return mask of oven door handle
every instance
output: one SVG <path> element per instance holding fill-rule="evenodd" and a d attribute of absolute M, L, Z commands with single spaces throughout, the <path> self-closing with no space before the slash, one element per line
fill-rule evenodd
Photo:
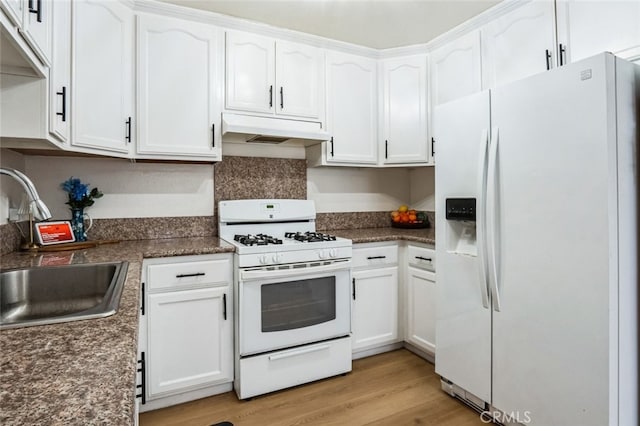
<path fill-rule="evenodd" d="M 239 274 L 239 280 L 242 282 L 265 279 L 285 278 L 298 276 L 315 274 L 319 273 L 334 272 L 349 269 L 351 266 L 351 260 L 345 260 L 343 261 L 337 261 L 328 265 L 314 266 L 299 268 L 264 270 L 241 270 Z"/>

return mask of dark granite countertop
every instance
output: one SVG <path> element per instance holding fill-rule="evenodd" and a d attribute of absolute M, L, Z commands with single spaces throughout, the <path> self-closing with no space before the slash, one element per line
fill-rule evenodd
<path fill-rule="evenodd" d="M 0 425 L 46 425 L 134 425 L 135 406 L 139 299 L 142 258 L 234 252 L 233 247 L 214 237 L 169 239 L 130 241 L 104 245 L 90 249 L 36 254 L 16 252 L 1 256 L 2 269 L 50 264 L 128 261 L 129 266 L 118 313 L 106 318 L 4 330 L 0 331 Z"/>
<path fill-rule="evenodd" d="M 380 228 L 347 229 L 327 231 L 340 237 L 351 239 L 354 244 L 361 243 L 379 242 L 386 241 L 403 240 L 422 243 L 431 245 L 435 245 L 435 228 L 411 229 L 404 229 L 388 227 Z"/>
<path fill-rule="evenodd" d="M 62 252 L 40 253 L 25 253 L 17 252 L 4 255 L 0 259 L 2 269 L 56 264 L 128 261 L 129 266 L 118 313 L 106 318 L 4 330 L 0 331 L 0 425 L 48 424 L 81 425 L 108 424 L 127 425 L 134 424 L 135 407 L 139 300 L 142 258 L 234 252 L 234 247 L 215 237 L 197 237 L 130 241 L 103 245 L 89 249 Z M 374 228 L 334 230 L 329 232 L 357 243 L 403 240 L 435 245 L 435 232 L 433 228 L 413 230 L 389 228 Z"/>

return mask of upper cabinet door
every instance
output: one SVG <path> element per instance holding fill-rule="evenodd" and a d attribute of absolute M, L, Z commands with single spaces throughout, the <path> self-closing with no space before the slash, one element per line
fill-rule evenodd
<path fill-rule="evenodd" d="M 42 62 L 47 66 L 51 66 L 52 44 L 53 14 L 53 0 L 33 0 L 26 3 L 24 14 L 23 29 L 22 34 Z"/>
<path fill-rule="evenodd" d="M 428 143 L 427 136 L 427 56 L 412 56 L 412 57 L 392 59 L 383 62 L 383 136 L 384 163 L 407 163 L 428 162 L 427 147 Z"/>
<path fill-rule="evenodd" d="M 138 103 L 139 107 L 137 152 L 141 154 L 183 156 L 191 155 L 216 157 L 221 155 L 220 125 L 221 99 L 218 82 L 223 80 L 218 63 L 222 52 L 216 27 L 173 18 L 142 14 L 138 18 L 137 32 L 138 40 Z"/>
<path fill-rule="evenodd" d="M 22 27 L 23 21 L 23 8 L 25 4 L 23 0 L 0 0 L 0 6 L 2 9 L 16 26 Z"/>
<path fill-rule="evenodd" d="M 563 0 L 557 2 L 558 49 L 559 61 L 561 65 L 579 60 L 605 51 L 609 51 L 625 59 L 634 60 L 640 58 L 640 1 L 587 1 Z"/>
<path fill-rule="evenodd" d="M 109 1 L 77 0 L 72 3 L 72 26 L 73 30 L 72 69 L 73 94 L 71 107 L 73 123 L 72 130 L 73 137 L 72 144 L 81 146 L 122 153 L 128 153 L 134 130 L 132 118 L 133 104 L 133 12 L 121 2 Z"/>
<path fill-rule="evenodd" d="M 482 90 L 480 50 L 480 31 L 473 31 L 435 50 L 430 56 L 430 73 L 431 85 L 430 90 L 432 107 L 434 106 L 478 92 Z"/>
<path fill-rule="evenodd" d="M 52 65 L 50 69 L 49 88 L 49 100 L 50 104 L 49 111 L 49 129 L 51 134 L 61 141 L 67 143 L 70 135 L 70 99 L 71 93 L 70 89 L 71 75 L 71 2 L 65 1 L 52 2 L 52 18 L 54 23 L 53 34 L 53 46 L 51 59 Z"/>
<path fill-rule="evenodd" d="M 275 56 L 275 41 L 267 38 L 244 33 L 229 31 L 226 35 L 226 108 L 247 111 L 266 113 L 273 113 L 275 109 L 276 90 L 275 85 L 275 68 L 274 64 Z"/>
<path fill-rule="evenodd" d="M 376 164 L 378 156 L 377 119 L 377 60 L 334 52 L 328 52 L 326 59 L 326 81 L 327 129 L 330 133 L 332 138 L 326 145 L 326 157 L 328 162 L 367 164 Z"/>
<path fill-rule="evenodd" d="M 276 103 L 276 114 L 318 119 L 320 111 L 320 101 L 322 81 L 322 53 L 320 49 L 295 43 L 277 41 L 276 46 L 276 86 L 277 90 Z"/>
<path fill-rule="evenodd" d="M 555 66 L 555 31 L 554 22 L 555 18 L 554 1 L 533 1 L 491 21 L 481 29 L 482 39 L 482 63 L 484 88 L 493 88 L 549 69 Z"/>

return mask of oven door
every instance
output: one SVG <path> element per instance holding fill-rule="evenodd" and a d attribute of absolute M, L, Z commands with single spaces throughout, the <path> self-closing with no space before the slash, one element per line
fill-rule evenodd
<path fill-rule="evenodd" d="M 241 356 L 245 356 L 347 335 L 351 332 L 350 294 L 351 263 L 348 259 L 321 264 L 315 263 L 290 265 L 283 269 L 240 269 L 239 274 L 239 348 Z"/>

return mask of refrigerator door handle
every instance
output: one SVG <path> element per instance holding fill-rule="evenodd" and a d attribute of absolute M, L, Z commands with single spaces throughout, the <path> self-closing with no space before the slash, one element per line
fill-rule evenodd
<path fill-rule="evenodd" d="M 487 276 L 487 261 L 486 238 L 486 209 L 485 205 L 486 201 L 487 181 L 487 154 L 489 138 L 488 129 L 482 129 L 478 170 L 478 181 L 476 207 L 476 222 L 477 244 L 477 255 L 482 301 L 483 307 L 489 310 L 489 288 Z"/>
<path fill-rule="evenodd" d="M 497 127 L 492 129 L 491 140 L 489 148 L 488 176 L 487 189 L 487 228 L 489 252 L 489 281 L 491 285 L 491 294 L 493 305 L 493 309 L 498 312 L 501 310 L 500 298 L 498 281 L 497 252 L 497 242 L 499 239 L 499 227 L 497 223 L 497 212 L 499 207 L 498 174 L 497 170 L 498 152 L 499 130 Z"/>

